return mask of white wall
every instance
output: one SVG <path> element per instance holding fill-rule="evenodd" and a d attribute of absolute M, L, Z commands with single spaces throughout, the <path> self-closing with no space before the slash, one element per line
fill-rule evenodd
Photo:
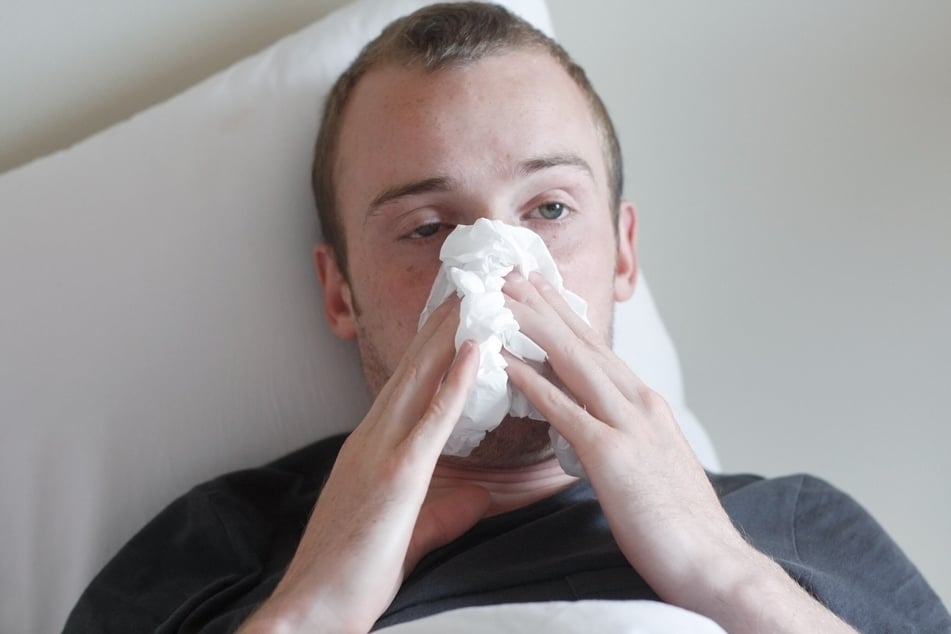
<path fill-rule="evenodd" d="M 586 66 L 618 123 L 626 153 L 627 193 L 640 204 L 642 261 L 682 356 L 690 403 L 712 434 L 727 470 L 765 473 L 815 472 L 850 492 L 879 518 L 947 601 L 951 601 L 951 561 L 945 541 L 951 530 L 950 416 L 943 399 L 951 383 L 951 43 L 951 3 L 844 0 L 835 3 L 602 1 L 597 4 L 550 0 L 556 28 L 567 48 Z M 67 145 L 168 96 L 342 4 L 343 0 L 221 0 L 146 2 L 119 0 L 4 0 L 0 13 L 0 172 Z"/>
<path fill-rule="evenodd" d="M 569 0 L 550 1 L 560 38 L 588 69 L 617 122 L 626 154 L 627 192 L 641 208 L 641 260 L 681 354 L 689 403 L 710 430 L 726 470 L 778 474 L 803 471 L 819 474 L 852 494 L 874 514 L 925 573 L 947 604 L 951 601 L 951 460 L 951 417 L 946 399 L 951 377 L 951 4 L 939 2 L 896 3 L 885 0 L 841 0 L 837 2 L 598 2 L 596 14 Z"/>

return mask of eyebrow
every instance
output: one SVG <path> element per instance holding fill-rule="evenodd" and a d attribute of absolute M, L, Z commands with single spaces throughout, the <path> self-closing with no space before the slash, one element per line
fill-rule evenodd
<path fill-rule="evenodd" d="M 397 185 L 386 189 L 375 197 L 370 203 L 366 216 L 369 217 L 377 214 L 382 206 L 404 197 L 429 193 L 450 191 L 453 185 L 453 180 L 447 177 L 434 177 Z M 593 177 L 593 172 L 589 163 L 579 156 L 574 154 L 552 154 L 526 160 L 519 164 L 517 172 L 523 175 L 527 175 L 555 167 L 573 167 L 586 172 Z"/>
<path fill-rule="evenodd" d="M 368 208 L 367 217 L 376 214 L 381 206 L 404 197 L 428 193 L 449 191 L 452 184 L 451 179 L 444 177 L 435 177 L 402 184 L 388 188 L 375 197 Z"/>
<path fill-rule="evenodd" d="M 519 167 L 519 172 L 523 174 L 529 174 L 551 168 L 564 166 L 577 168 L 586 172 L 593 177 L 594 173 L 589 163 L 578 155 L 572 154 L 553 154 L 530 159 L 521 163 Z"/>

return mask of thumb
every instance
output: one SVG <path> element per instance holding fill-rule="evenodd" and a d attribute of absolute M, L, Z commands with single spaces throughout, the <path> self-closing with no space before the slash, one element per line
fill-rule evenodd
<path fill-rule="evenodd" d="M 424 503 L 417 518 L 404 563 L 404 576 L 408 574 L 426 554 L 452 541 L 463 534 L 482 518 L 489 508 L 490 498 L 487 489 L 474 485 L 466 485 L 452 490 Z"/>

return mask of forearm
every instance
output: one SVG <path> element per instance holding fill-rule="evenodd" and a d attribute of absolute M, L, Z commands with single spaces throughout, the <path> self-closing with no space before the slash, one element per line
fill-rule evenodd
<path fill-rule="evenodd" d="M 303 632 L 326 632 L 330 634 L 364 634 L 369 631 L 369 626 L 362 626 L 353 622 L 349 622 L 318 597 L 276 595 L 267 600 L 238 630 L 238 634 L 297 634 Z"/>
<path fill-rule="evenodd" d="M 674 596 L 664 597 L 671 602 L 711 618 L 730 634 L 765 632 L 784 633 L 856 633 L 853 629 L 811 596 L 800 586 L 777 564 L 747 544 L 737 534 L 737 542 L 723 549 L 697 573 L 697 582 L 675 589 L 667 589 Z"/>

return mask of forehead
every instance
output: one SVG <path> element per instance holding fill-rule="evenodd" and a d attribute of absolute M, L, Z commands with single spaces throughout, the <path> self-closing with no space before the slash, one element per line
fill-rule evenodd
<path fill-rule="evenodd" d="M 521 50 L 490 56 L 476 62 L 430 71 L 388 65 L 370 70 L 357 84 L 343 116 L 335 176 L 340 206 L 347 216 L 369 200 L 381 186 L 435 177 L 448 177 L 460 183 L 490 177 L 529 157 L 576 153 L 589 162 L 606 191 L 606 170 L 597 125 L 586 97 L 564 68 L 547 53 Z"/>

